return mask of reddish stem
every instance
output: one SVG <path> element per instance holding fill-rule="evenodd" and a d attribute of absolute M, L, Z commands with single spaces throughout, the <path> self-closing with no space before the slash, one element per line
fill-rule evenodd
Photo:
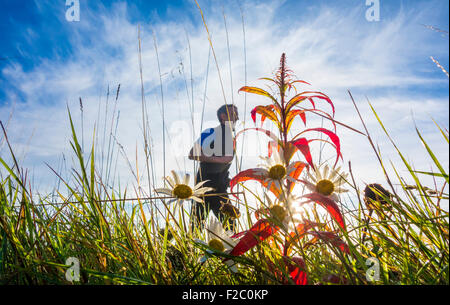
<path fill-rule="evenodd" d="M 286 75 L 285 58 L 285 53 L 283 53 L 281 57 L 280 68 L 280 91 L 281 105 L 282 109 L 281 110 L 282 128 L 281 132 L 283 140 L 283 146 L 282 144 L 283 153 L 286 151 L 287 147 L 287 129 L 286 118 L 287 116 L 285 104 L 285 79 Z M 291 182 L 287 180 L 287 192 L 289 195 L 290 191 L 290 188 Z M 287 166 L 287 160 L 285 165 Z M 285 156 L 282 157 L 285 158 Z"/>

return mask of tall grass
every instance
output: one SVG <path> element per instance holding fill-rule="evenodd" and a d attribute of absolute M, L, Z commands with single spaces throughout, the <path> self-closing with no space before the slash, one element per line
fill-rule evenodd
<path fill-rule="evenodd" d="M 384 159 L 374 143 L 355 101 L 349 93 L 366 132 L 361 132 L 337 121 L 333 121 L 364 136 L 370 144 L 388 183 L 389 195 L 378 193 L 379 201 L 361 196 L 363 187 L 357 184 L 349 161 L 351 197 L 358 202 L 346 202 L 341 205 L 347 226 L 341 237 L 348 247 L 348 254 L 343 253 L 335 243 L 310 236 L 294 240 L 288 249 L 283 249 L 285 234 L 273 235 L 243 255 L 237 257 L 213 251 L 197 240 L 206 240 L 206 231 L 192 226 L 193 220 L 188 204 L 166 204 L 170 198 L 154 196 L 155 174 L 148 115 L 145 98 L 141 54 L 141 38 L 139 29 L 139 63 L 141 87 L 142 123 L 148 192 L 144 192 L 140 184 L 140 174 L 133 171 L 131 163 L 116 138 L 119 113 L 115 114 L 121 85 L 117 89 L 110 125 L 107 120 L 110 94 L 108 86 L 103 130 L 96 130 L 92 136 L 92 145 L 89 149 L 85 146 L 82 101 L 80 97 L 81 117 L 81 142 L 78 136 L 69 110 L 72 153 L 77 163 L 70 180 L 65 179 L 58 169 L 52 169 L 58 182 L 54 192 L 59 197 L 34 195 L 26 170 L 20 166 L 3 124 L 0 142 L 9 156 L 0 158 L 0 284 L 194 284 L 292 284 L 284 269 L 286 255 L 302 257 L 309 284 L 449 284 L 449 250 L 448 171 L 427 143 L 420 130 L 416 128 L 417 140 L 438 171 L 434 172 L 414 168 L 394 140 L 373 106 L 369 103 L 373 115 L 400 158 L 399 165 Z M 242 215 L 237 220 L 239 229 L 245 230 L 254 223 L 255 201 L 265 205 L 265 200 L 243 185 L 247 195 L 239 202 Z M 131 191 L 114 183 L 115 174 L 110 173 L 117 168 L 119 152 L 126 159 L 137 183 Z M 307 211 L 308 219 L 329 231 L 336 229 L 331 217 L 315 208 Z M 211 54 L 215 62 L 225 104 L 226 97 L 217 59 L 203 14 L 199 6 L 210 44 L 206 74 L 207 81 Z M 153 33 L 160 82 L 163 130 L 163 148 L 165 153 L 165 116 L 163 84 L 156 39 Z M 72 267 L 66 263 L 72 257 L 79 259 L 81 275 L 79 281 L 71 281 L 65 274 Z M 369 258 L 375 258 L 379 265 L 380 280 L 372 281 L 367 275 L 373 266 L 367 264 Z M 186 92 L 193 122 L 194 101 L 192 67 L 191 61 L 191 102 L 185 76 Z M 449 132 L 436 124 L 436 134 L 441 135 L 443 145 L 449 146 Z M 239 264 L 238 273 L 232 273 L 222 261 L 229 257 Z M 241 10 L 245 60 L 246 56 L 244 16 Z M 232 84 L 230 48 L 227 33 L 228 57 Z M 202 112 L 202 122 L 208 82 L 205 83 Z M 425 178 L 434 178 L 434 186 L 425 184 Z M 104 133 L 101 146 L 98 136 Z M 116 163 L 113 167 L 113 154 L 116 153 Z M 247 69 L 245 64 L 245 83 L 247 80 Z M 167 167 L 163 158 L 164 175 Z M 100 106 L 98 124 L 100 127 Z M 210 259 L 202 260 L 205 255 Z"/>
<path fill-rule="evenodd" d="M 80 260 L 81 272 L 80 284 L 277 284 L 286 282 L 274 273 L 272 263 L 279 264 L 281 239 L 275 236 L 262 243 L 243 256 L 234 258 L 239 264 L 239 273 L 231 273 L 221 259 L 226 254 L 212 253 L 206 262 L 200 263 L 200 258 L 205 255 L 204 246 L 196 243 L 194 239 L 205 239 L 205 233 L 197 228 L 189 229 L 190 215 L 184 205 L 155 205 L 156 200 L 165 201 L 163 197 L 148 199 L 136 191 L 133 199 L 124 190 L 108 188 L 103 179 L 109 175 L 101 172 L 95 158 L 98 149 L 93 142 L 86 161 L 69 112 L 72 134 L 71 145 L 78 164 L 70 184 L 55 172 L 63 186 L 57 190 L 59 202 L 33 194 L 25 170 L 18 164 L 3 125 L 3 138 L 7 145 L 11 159 L 9 163 L 1 158 L 0 203 L 0 283 L 5 284 L 72 284 L 65 277 L 67 259 L 74 256 Z M 290 252 L 299 254 L 305 261 L 309 283 L 386 284 L 449 284 L 449 238 L 448 208 L 443 208 L 448 202 L 448 194 L 444 192 L 448 183 L 448 172 L 428 145 L 420 131 L 416 129 L 418 141 L 423 144 L 424 151 L 439 171 L 435 173 L 414 169 L 392 139 L 375 109 L 371 106 L 376 119 L 402 160 L 402 164 L 394 164 L 383 159 L 374 145 L 374 151 L 390 185 L 391 196 L 382 198 L 389 204 L 375 208 L 372 215 L 359 193 L 361 187 L 355 184 L 354 176 L 349 182 L 358 201 L 356 210 L 344 209 L 348 229 L 343 238 L 350 248 L 350 255 L 344 255 L 333 246 L 307 239 L 299 240 L 292 245 Z M 376 257 L 380 264 L 380 282 L 369 282 L 366 277 L 368 267 L 365 263 L 368 257 Z M 238 221 L 241 227 L 245 227 L 244 220 L 252 222 L 253 209 L 245 199 L 240 211 L 246 211 Z M 319 213 L 311 213 L 310 220 L 329 226 L 333 225 L 330 218 Z M 436 132 L 442 136 L 443 145 L 448 145 L 448 131 L 436 125 Z M 426 175 L 435 178 L 436 186 L 425 185 L 422 181 Z M 407 167 L 407 176 L 401 175 L 399 167 Z M 161 228 L 156 219 L 163 219 Z M 368 141 L 373 141 L 367 132 Z M 415 181 L 411 185 L 405 181 Z"/>

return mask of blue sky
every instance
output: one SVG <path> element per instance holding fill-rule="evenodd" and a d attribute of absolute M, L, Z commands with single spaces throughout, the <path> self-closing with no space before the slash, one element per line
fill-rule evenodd
<path fill-rule="evenodd" d="M 5 0 L 1 2 L 0 21 L 1 40 L 0 51 L 1 56 L 0 69 L 12 63 L 19 63 L 24 71 L 29 71 L 38 66 L 42 60 L 52 60 L 62 63 L 76 54 L 78 45 L 97 47 L 95 38 L 102 34 L 100 23 L 97 17 L 103 15 L 113 15 L 120 1 L 92 1 L 80 0 L 81 13 L 82 17 L 79 24 L 70 23 L 65 20 L 64 15 L 67 8 L 64 0 L 53 1 Z M 192 26 L 201 26 L 201 20 L 194 2 L 186 0 L 157 1 L 131 0 L 126 2 L 127 6 L 126 19 L 132 23 L 139 23 L 157 24 L 163 22 L 187 22 Z M 361 13 L 356 24 L 368 29 L 378 27 L 379 23 L 375 22 L 371 24 L 366 21 L 364 12 L 367 8 L 363 0 L 342 0 L 338 1 L 321 0 L 317 1 L 278 1 L 277 15 L 290 20 L 288 27 L 300 21 L 308 22 L 324 7 L 331 10 L 342 11 L 359 7 Z M 401 12 L 412 13 L 420 13 L 423 7 L 429 11 L 417 20 L 416 31 L 424 31 L 420 23 L 448 29 L 448 1 L 433 1 L 401 0 L 399 1 L 381 1 L 380 9 L 381 23 L 388 23 Z M 443 48 L 436 50 L 436 55 L 444 66 L 448 67 L 447 49 L 443 47 L 446 42 L 438 32 L 430 35 L 423 43 L 437 45 Z M 240 2 L 234 1 L 221 2 L 217 1 L 200 1 L 206 11 L 211 6 L 224 7 L 231 7 L 231 10 L 237 10 Z M 2 85 L 0 89 L 0 102 L 5 102 L 5 90 L 11 83 L 6 84 L 2 74 Z M 427 57 L 415 62 L 415 69 L 424 69 L 429 63 Z M 114 54 L 114 50 L 102 48 L 102 51 Z M 80 39 L 75 44 L 71 36 L 76 36 Z M 435 91 L 427 87 L 439 95 L 447 90 L 441 90 Z M 246 14 L 251 14 L 251 5 L 248 5 Z M 284 25 L 278 24 L 280 30 L 284 32 Z M 432 71 L 431 77 L 439 71 Z M 241 1 L 241 6 L 245 6 L 245 1 Z M 418 45 L 417 48 L 423 48 L 425 45 Z M 21 94 L 19 89 L 16 93 Z"/>
<path fill-rule="evenodd" d="M 123 146 L 127 161 L 116 147 L 117 175 L 122 181 L 133 183 L 129 162 L 134 169 L 144 164 L 142 157 L 142 118 L 137 43 L 137 26 L 141 25 L 144 88 L 154 146 L 156 176 L 160 179 L 163 171 L 161 165 L 162 141 L 160 84 L 152 34 L 157 40 L 163 84 L 165 110 L 169 117 L 167 125 L 167 171 L 192 172 L 192 162 L 185 158 L 192 142 L 200 132 L 199 118 L 203 100 L 207 100 L 203 128 L 215 126 L 215 109 L 226 100 L 235 102 L 241 110 L 241 120 L 247 111 L 245 126 L 251 125 L 249 114 L 251 107 L 267 101 L 236 93 L 243 84 L 263 85 L 257 79 L 271 74 L 276 68 L 282 51 L 287 53 L 288 63 L 297 76 L 310 82 L 315 89 L 326 93 L 335 101 L 337 119 L 359 129 L 363 129 L 348 97 L 347 89 L 351 90 L 358 102 L 376 141 L 389 159 L 398 160 L 369 111 L 366 98 L 370 100 L 398 142 L 418 168 L 425 170 L 431 166 L 419 145 L 414 130 L 414 124 L 421 128 L 434 149 L 448 160 L 448 146 L 443 146 L 431 118 L 448 129 L 448 77 L 430 60 L 431 55 L 448 71 L 448 35 L 424 27 L 428 25 L 448 31 L 448 1 L 380 0 L 380 22 L 367 22 L 365 0 L 273 1 L 200 1 L 211 34 L 226 95 L 223 96 L 214 59 L 209 55 L 209 45 L 199 12 L 193 0 L 164 1 L 94 1 L 80 0 L 80 22 L 68 22 L 65 18 L 65 0 L 42 1 L 22 0 L 3 0 L 0 5 L 0 120 L 8 123 L 9 137 L 24 166 L 31 169 L 36 187 L 51 187 L 56 179 L 43 162 L 62 169 L 62 154 L 68 163 L 65 174 L 70 176 L 70 153 L 67 104 L 74 114 L 75 124 L 80 131 L 79 97 L 84 101 L 84 139 L 89 146 L 95 123 L 97 127 L 120 113 L 116 140 Z M 346 130 L 340 130 L 345 161 L 351 160 L 359 182 L 383 182 L 383 176 L 366 141 Z M 113 97 L 119 83 L 122 87 L 116 110 L 110 101 L 109 112 L 104 112 L 108 85 Z M 249 153 L 243 156 L 243 169 L 257 164 L 257 156 Z M 195 107 L 195 125 L 193 131 L 188 106 L 193 98 Z M 244 17 L 246 51 L 244 59 L 242 13 Z M 6 155 L 4 142 L 0 136 L 0 155 Z M 224 20 L 225 13 L 230 47 L 228 50 Z M 179 130 L 189 130 L 181 139 Z M 263 154 L 263 147 L 252 151 Z M 136 159 L 136 150 L 141 152 Z"/>

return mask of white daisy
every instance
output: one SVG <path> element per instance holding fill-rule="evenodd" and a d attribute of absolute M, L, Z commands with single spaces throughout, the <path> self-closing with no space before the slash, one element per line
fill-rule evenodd
<path fill-rule="evenodd" d="M 214 191 L 214 188 L 208 187 L 202 187 L 208 180 L 203 181 L 195 185 L 193 189 L 189 186 L 190 174 L 185 174 L 182 181 L 175 171 L 171 171 L 173 178 L 169 176 L 165 177 L 165 179 L 171 188 L 159 188 L 154 191 L 170 196 L 175 198 L 171 200 L 167 203 L 169 204 L 175 201 L 181 203 L 185 200 L 190 200 L 190 199 L 203 204 L 203 200 L 199 196 L 203 195 L 207 192 Z"/>
<path fill-rule="evenodd" d="M 290 232 L 295 230 L 296 225 L 303 222 L 304 217 L 303 208 L 300 202 L 300 197 L 288 194 L 287 198 L 280 196 L 277 200 L 273 201 L 269 198 L 267 194 L 264 194 L 267 202 L 268 207 L 266 210 L 268 217 L 276 224 L 281 225 L 281 227 Z"/>
<path fill-rule="evenodd" d="M 341 187 L 346 181 L 348 174 L 344 174 L 340 173 L 340 166 L 336 169 L 331 169 L 327 164 L 323 168 L 322 173 L 320 168 L 316 168 L 312 173 L 308 171 L 307 176 L 307 181 L 303 180 L 306 186 L 310 191 L 319 193 L 322 195 L 329 197 L 335 201 L 339 201 L 337 193 L 343 193 L 349 191 Z"/>
<path fill-rule="evenodd" d="M 288 180 L 296 184 L 296 179 L 295 179 L 289 175 L 297 169 L 297 164 L 292 163 L 286 166 L 286 162 L 284 158 L 284 153 L 282 148 L 279 148 L 279 152 L 276 148 L 270 157 L 259 157 L 266 162 L 257 166 L 264 167 L 259 169 L 264 176 L 266 177 L 264 181 L 266 183 L 268 183 L 268 189 L 270 189 L 273 183 L 277 189 L 281 189 L 282 180 Z"/>
<path fill-rule="evenodd" d="M 212 212 L 209 215 L 207 228 L 205 228 L 206 234 L 206 242 L 201 240 L 196 239 L 195 241 L 203 244 L 209 247 L 212 250 L 206 250 L 210 254 L 214 252 L 222 252 L 226 254 L 230 253 L 240 240 L 239 238 L 233 238 L 234 233 L 230 231 L 226 231 L 223 227 L 222 224 L 216 217 Z M 237 267 L 235 261 L 228 259 L 223 262 L 230 268 L 231 272 L 237 272 Z M 205 262 L 209 256 L 205 254 L 200 260 L 201 263 Z"/>

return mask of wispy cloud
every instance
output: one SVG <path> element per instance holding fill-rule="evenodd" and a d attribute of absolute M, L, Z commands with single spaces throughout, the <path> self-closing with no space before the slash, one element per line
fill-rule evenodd
<path fill-rule="evenodd" d="M 429 116 L 448 127 L 448 80 L 429 60 L 429 55 L 438 54 L 448 62 L 448 49 L 442 50 L 447 42 L 419 24 L 431 22 L 436 15 L 428 2 L 420 1 L 413 7 L 402 7 L 376 24 L 364 20 L 364 2 L 339 8 L 320 4 L 267 1 L 246 2 L 242 7 L 245 29 L 246 63 L 244 59 L 244 36 L 241 11 L 237 3 L 203 6 L 224 86 L 224 98 L 213 56 L 208 58 L 209 43 L 199 14 L 193 2 L 186 2 L 186 14 L 191 18 L 180 18 L 181 21 L 141 18 L 143 73 L 157 177 L 162 177 L 162 124 L 159 79 L 154 43 L 156 39 L 162 73 L 167 133 L 167 170 L 192 171 L 193 165 L 186 157 L 193 140 L 198 137 L 208 62 L 209 66 L 207 83 L 204 128 L 215 126 L 215 112 L 224 101 L 236 103 L 244 119 L 244 94 L 237 94 L 237 89 L 248 83 L 260 85 L 259 77 L 268 76 L 276 69 L 281 53 L 286 52 L 290 66 L 297 76 L 310 82 L 313 88 L 329 94 L 336 104 L 338 120 L 362 130 L 346 90 L 352 90 L 365 117 L 378 142 L 390 157 L 394 157 L 385 137 L 380 133 L 367 107 L 366 96 L 377 109 L 409 156 L 426 169 L 430 163 L 418 149 L 411 112 L 419 126 L 424 128 L 434 146 L 440 147 L 440 140 L 433 137 Z M 134 167 L 137 153 L 138 166 L 144 167 L 137 31 L 138 22 L 131 20 L 127 2 L 118 2 L 110 7 L 91 11 L 86 7 L 82 13 L 82 22 L 64 25 L 70 35 L 66 36 L 71 48 L 71 55 L 43 60 L 31 70 L 24 70 L 19 61 L 3 68 L 2 77 L 7 85 L 5 99 L 0 105 L 0 119 L 5 122 L 14 103 L 15 113 L 7 131 L 14 148 L 27 153 L 23 164 L 28 167 L 39 165 L 37 176 L 42 185 L 53 183 L 54 175 L 42 165 L 44 160 L 56 167 L 62 153 L 69 157 L 69 130 L 66 102 L 70 108 L 79 132 L 81 127 L 78 99 L 83 97 L 84 139 L 90 145 L 94 124 L 98 133 L 102 133 L 105 125 L 109 133 L 115 89 L 120 82 L 121 87 L 116 116 L 120 110 L 117 138 Z M 376 162 L 367 141 L 361 136 L 340 128 L 345 161 L 351 160 L 359 182 L 383 181 L 383 173 L 369 170 L 366 161 Z M 265 146 L 258 146 L 266 139 L 247 136 L 243 167 L 256 166 L 258 154 L 264 152 Z M 133 182 L 127 163 L 119 154 L 118 171 L 122 182 Z M 248 94 L 246 111 L 265 101 Z M 190 103 L 192 95 L 194 100 L 194 131 L 191 122 Z M 22 33 L 31 41 L 37 34 L 31 29 Z M 106 114 L 106 89 L 109 84 L 111 94 Z M 225 13 L 230 48 L 228 49 L 223 13 Z M 291 7 L 298 11 L 300 5 L 303 13 L 285 13 Z M 438 151 L 448 157 L 448 147 Z M 253 125 L 247 113 L 246 127 Z M 96 144 L 101 153 L 102 142 Z"/>

